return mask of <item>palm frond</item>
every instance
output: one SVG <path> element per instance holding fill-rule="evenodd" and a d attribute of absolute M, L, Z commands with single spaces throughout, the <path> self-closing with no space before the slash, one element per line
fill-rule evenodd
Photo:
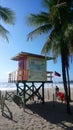
<path fill-rule="evenodd" d="M 9 24 L 14 24 L 15 22 L 15 13 L 10 9 L 5 7 L 1 7 L 0 5 L 0 18 L 3 20 L 5 20 L 3 21 Z"/>
<path fill-rule="evenodd" d="M 27 23 L 32 26 L 37 26 L 42 25 L 46 23 L 46 24 L 49 23 L 50 23 L 50 15 L 49 14 L 45 12 L 41 12 L 40 14 L 30 14 L 27 18 Z"/>
<path fill-rule="evenodd" d="M 46 42 L 43 47 L 43 48 L 41 52 L 42 54 L 46 54 L 51 52 L 54 57 L 57 57 L 60 53 L 60 39 L 58 34 L 60 33 L 56 31 L 58 30 L 54 29 L 53 29 L 50 34 Z M 58 36 L 57 37 L 57 35 L 58 35 Z"/>
<path fill-rule="evenodd" d="M 48 38 L 42 49 L 41 53 L 43 54 L 47 54 L 49 51 L 49 54 L 52 48 L 52 42 L 53 42 L 48 36 Z"/>
<path fill-rule="evenodd" d="M 6 30 L 1 24 L 0 27 L 0 36 L 2 36 L 5 40 L 6 38 L 7 42 L 9 42 L 7 34 L 8 35 L 9 34 L 8 30 Z"/>
<path fill-rule="evenodd" d="M 43 0 L 42 5 L 49 10 L 49 0 Z"/>
<path fill-rule="evenodd" d="M 51 24 L 48 24 L 41 26 L 36 29 L 28 34 L 27 37 L 27 42 L 30 38 L 31 39 L 35 36 L 40 35 L 44 33 L 48 33 L 51 28 Z"/>
<path fill-rule="evenodd" d="M 68 25 L 68 27 L 65 32 L 64 37 L 64 41 L 68 44 L 70 52 L 71 52 L 72 55 L 73 53 L 73 23 L 72 25 Z"/>
<path fill-rule="evenodd" d="M 72 25 L 68 25 L 68 27 L 65 32 L 64 35 L 65 36 L 64 40 L 69 41 L 73 43 L 73 23 Z"/>
<path fill-rule="evenodd" d="M 67 3 L 65 2 L 60 2 L 62 3 L 58 3 L 52 7 L 57 8 L 68 6 L 67 5 Z"/>

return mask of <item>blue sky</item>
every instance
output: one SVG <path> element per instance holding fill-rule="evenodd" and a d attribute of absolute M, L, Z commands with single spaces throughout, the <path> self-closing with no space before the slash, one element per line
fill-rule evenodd
<path fill-rule="evenodd" d="M 18 0 L 0 0 L 0 5 L 4 7 L 7 7 L 13 10 L 16 14 L 16 20 L 15 25 L 11 26 L 13 25 L 7 25 L 3 23 L 1 24 L 5 26 L 10 32 L 9 39 L 9 43 L 8 43 L 3 39 L 0 37 L 0 82 L 3 81 L 7 81 L 8 79 L 8 73 L 13 71 L 16 70 L 17 70 L 17 64 L 18 66 L 17 62 L 10 60 L 10 59 L 18 53 L 22 51 L 31 53 L 40 54 L 41 54 L 41 50 L 46 40 L 46 35 L 41 36 L 36 38 L 32 41 L 28 41 L 27 43 L 27 34 L 31 31 L 32 31 L 33 28 L 29 26 L 28 25 L 26 19 L 27 16 L 31 13 L 38 13 L 43 10 L 44 10 L 43 6 L 42 5 L 42 0 L 22 0 L 24 1 Z M 47 65 L 47 69 L 50 71 L 56 71 L 60 73 L 61 73 L 61 65 L 60 56 L 57 61 L 57 63 L 55 63 L 55 65 L 53 61 L 48 61 Z M 72 65 L 71 63 L 70 72 L 70 78 L 73 79 L 73 74 Z M 58 77 L 54 78 L 57 80 L 61 80 L 61 78 L 56 78 Z"/>

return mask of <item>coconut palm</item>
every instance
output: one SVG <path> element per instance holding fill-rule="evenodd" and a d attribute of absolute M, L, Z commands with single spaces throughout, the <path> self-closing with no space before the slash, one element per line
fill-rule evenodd
<path fill-rule="evenodd" d="M 2 24 L 2 20 L 7 24 L 14 24 L 15 20 L 15 14 L 11 9 L 4 7 L 0 6 L 0 19 Z M 4 25 L 3 27 L 1 23 L 0 25 L 0 36 L 1 36 L 7 40 L 8 42 L 8 36 L 9 32 L 5 27 L 4 29 Z"/>
<path fill-rule="evenodd" d="M 44 4 L 44 5 L 47 9 L 47 11 L 46 12 L 42 12 L 38 14 L 31 14 L 28 18 L 28 22 L 33 26 L 37 28 L 33 30 L 33 31 L 28 34 L 28 40 L 33 38 L 35 36 L 40 35 L 44 33 L 47 33 L 48 37 L 46 41 L 42 50 L 42 53 L 46 53 L 45 54 L 51 51 L 52 50 L 54 56 L 57 58 L 58 55 L 61 54 L 62 67 L 62 71 L 64 87 L 66 96 L 67 106 L 67 112 L 70 113 L 69 95 L 68 88 L 67 79 L 69 80 L 68 74 L 69 70 L 69 57 L 71 52 L 73 52 L 73 47 L 72 40 L 73 40 L 71 36 L 72 36 L 72 32 L 70 37 L 69 32 L 70 34 L 70 32 L 68 28 L 69 24 L 72 28 L 73 20 L 73 0 L 67 1 L 69 0 L 43 0 Z M 66 36 L 68 40 L 67 42 L 66 40 Z M 50 30 L 50 35 L 49 33 Z"/>
<path fill-rule="evenodd" d="M 71 56 L 73 53 L 73 43 L 72 45 L 73 41 L 73 35 L 72 37 L 73 31 L 73 25 L 71 24 L 72 25 L 68 25 L 68 27 L 65 32 L 64 37 L 64 42 L 65 48 L 64 52 L 65 56 L 63 57 L 67 57 L 63 60 L 65 60 L 66 68 L 67 79 L 68 87 L 68 92 L 69 100 L 71 100 L 70 86 L 69 77 L 69 58 L 71 58 Z M 47 54 L 49 52 L 47 51 L 53 50 L 51 51 L 55 54 L 52 54 L 56 57 L 61 53 L 60 50 L 61 46 L 60 48 L 59 43 L 57 40 L 56 43 L 53 36 L 50 41 L 51 34 L 49 37 L 49 40 L 48 38 L 42 50 L 42 53 L 45 53 L 45 50 Z M 57 46 L 56 44 L 57 41 Z M 53 44 L 54 42 L 54 46 Z"/>
<path fill-rule="evenodd" d="M 66 43 L 68 43 L 69 46 L 68 47 L 71 55 L 73 54 L 73 44 L 72 46 L 73 40 L 73 35 L 72 37 L 73 33 L 73 24 L 69 25 L 67 30 L 66 30 L 64 39 Z M 67 70 L 67 75 L 68 81 L 67 79 L 68 83 L 68 92 L 70 102 L 71 100 L 71 95 L 70 88 L 69 75 L 69 63 L 66 70 Z M 72 56 L 69 57 L 71 58 Z"/>

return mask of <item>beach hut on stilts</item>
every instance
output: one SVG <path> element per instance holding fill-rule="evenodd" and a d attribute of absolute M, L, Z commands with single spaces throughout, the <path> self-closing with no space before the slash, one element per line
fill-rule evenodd
<path fill-rule="evenodd" d="M 45 83 L 51 83 L 53 82 L 52 79 L 53 76 L 52 75 L 53 72 L 51 71 L 47 71 L 47 60 L 51 60 L 55 59 L 53 57 L 49 57 L 30 53 L 25 52 L 21 52 L 19 53 L 15 56 L 11 58 L 11 60 L 18 61 L 18 69 L 15 71 L 9 74 L 8 82 L 13 83 L 17 84 L 16 85 L 17 90 L 17 94 L 18 96 L 22 96 L 23 103 L 23 107 L 24 109 L 27 103 L 32 97 L 33 100 L 36 95 L 38 98 L 39 99 L 43 102 L 41 103 L 44 103 L 44 91 Z M 41 94 L 40 94 L 39 90 L 40 91 L 41 88 Z M 23 84 L 23 88 L 22 86 L 21 84 Z M 36 85 L 37 83 L 37 87 Z M 29 92 L 30 90 L 30 94 Z"/>

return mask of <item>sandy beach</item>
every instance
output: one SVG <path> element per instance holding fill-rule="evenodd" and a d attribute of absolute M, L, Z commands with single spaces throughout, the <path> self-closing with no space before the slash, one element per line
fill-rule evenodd
<path fill-rule="evenodd" d="M 59 101 L 55 102 L 53 102 L 53 92 L 54 92 L 53 88 L 47 88 L 49 89 L 45 89 L 45 104 L 43 104 L 40 102 L 28 103 L 26 108 L 24 112 L 23 109 L 24 108 L 21 108 L 15 104 L 12 100 L 5 100 L 5 101 L 11 112 L 13 117 L 13 119 L 10 119 L 9 114 L 7 111 L 6 109 L 5 112 L 5 113 L 2 117 L 2 113 L 0 108 L 0 130 L 73 130 L 73 102 L 69 103 L 71 104 L 71 110 L 72 114 L 70 115 L 69 116 L 66 112 L 66 104 Z M 73 100 L 73 90 L 71 87 L 71 97 L 72 97 L 71 99 Z M 63 91 L 63 89 L 62 89 L 59 91 Z M 48 93 L 49 91 L 49 95 Z"/>

